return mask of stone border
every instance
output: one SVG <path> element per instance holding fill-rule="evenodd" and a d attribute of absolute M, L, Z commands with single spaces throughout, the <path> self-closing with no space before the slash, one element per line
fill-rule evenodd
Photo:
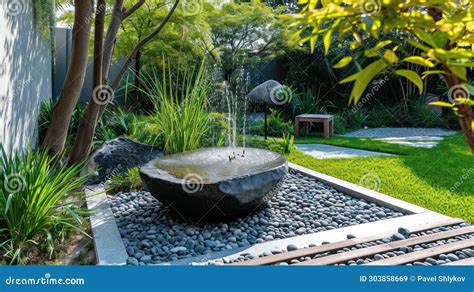
<path fill-rule="evenodd" d="M 98 265 L 125 265 L 128 255 L 124 245 L 112 211 L 103 186 L 93 185 L 95 186 L 86 186 L 85 192 L 88 209 L 94 212 L 90 219 L 91 226 L 94 242 L 94 246 Z"/>
<path fill-rule="evenodd" d="M 163 264 L 180 265 L 188 265 L 194 262 L 205 262 L 225 257 L 230 258 L 237 258 L 242 252 L 250 252 L 254 254 L 259 254 L 274 248 L 285 249 L 289 243 L 295 244 L 299 249 L 312 243 L 319 244 L 323 241 L 338 241 L 346 239 L 346 235 L 350 233 L 358 237 L 363 237 L 381 233 L 382 237 L 392 235 L 398 227 L 415 228 L 431 223 L 449 219 L 449 217 L 389 196 L 362 187 L 309 169 L 292 163 L 288 163 L 289 168 L 296 170 L 328 185 L 343 193 L 399 211 L 408 215 L 400 217 L 346 227 L 288 238 L 271 241 L 253 245 L 249 247 L 243 247 L 194 257 Z M 90 218 L 98 265 L 126 265 L 128 256 L 103 186 L 86 186 L 87 207 L 95 212 Z"/>

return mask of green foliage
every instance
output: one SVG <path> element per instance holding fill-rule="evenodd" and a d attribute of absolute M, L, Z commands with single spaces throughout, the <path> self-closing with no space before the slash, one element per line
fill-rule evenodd
<path fill-rule="evenodd" d="M 267 118 L 268 130 L 268 135 L 276 137 L 280 137 L 284 134 L 288 133 L 293 134 L 294 132 L 293 121 L 285 121 L 280 111 L 274 109 L 270 109 L 270 112 Z M 263 135 L 265 131 L 264 132 L 265 124 L 264 119 L 260 118 L 249 122 L 248 133 L 252 135 Z"/>
<path fill-rule="evenodd" d="M 139 142 L 155 146 L 159 148 L 164 148 L 164 142 L 162 132 L 153 116 L 135 116 L 135 119 L 131 126 L 131 132 L 129 135 L 129 137 Z"/>
<path fill-rule="evenodd" d="M 38 120 L 39 128 L 39 132 L 38 139 L 41 143 L 44 139 L 51 120 L 55 104 L 54 100 L 48 99 L 49 100 L 44 100 L 41 104 L 39 116 Z M 79 123 L 84 111 L 84 107 L 78 103 L 73 110 L 71 117 L 70 128 L 69 126 L 66 144 L 67 146 L 72 144 L 79 125 Z"/>
<path fill-rule="evenodd" d="M 325 90 L 322 85 L 319 87 L 308 87 L 303 89 L 301 93 L 297 93 L 293 95 L 291 102 L 293 109 L 294 115 L 305 114 L 321 114 L 328 113 L 329 110 L 334 107 L 330 101 L 323 99 L 323 91 Z"/>
<path fill-rule="evenodd" d="M 207 110 L 207 91 L 210 85 L 208 76 L 206 75 L 204 63 L 202 63 L 198 70 L 180 69 L 174 74 L 172 74 L 170 68 L 164 70 L 160 79 L 157 75 L 152 80 L 157 91 L 142 90 L 143 94 L 154 100 L 156 113 L 153 118 L 153 122 L 159 130 L 154 136 L 156 140 L 161 135 L 163 136 L 164 148 L 167 153 L 175 153 L 198 149 L 204 144 L 204 140 L 209 129 L 209 116 Z"/>
<path fill-rule="evenodd" d="M 319 1 L 302 0 L 298 3 L 306 5 L 300 14 L 287 17 L 294 20 L 293 25 L 299 29 L 293 37 L 302 43 L 309 42 L 312 51 L 320 38 L 323 42 L 326 53 L 333 44 L 332 38 L 344 39 L 351 36 L 351 48 L 355 50 L 362 46 L 367 39 L 377 39 L 377 44 L 364 52 L 364 57 L 372 59 L 372 62 L 359 72 L 341 81 L 341 83 L 355 82 L 349 100 L 354 103 L 358 102 L 371 80 L 378 74 L 386 70 L 390 70 L 412 82 L 422 91 L 423 87 L 422 79 L 416 71 L 404 69 L 405 65 L 412 64 L 422 66 L 423 77 L 435 74 L 445 75 L 448 79 L 459 78 L 463 83 L 467 78 L 466 73 L 468 68 L 473 66 L 472 59 L 474 55 L 472 48 L 474 44 L 474 28 L 473 24 L 474 7 L 468 0 L 404 1 L 397 0 L 377 1 L 372 2 L 355 0 L 342 2 L 338 0 L 323 1 L 318 5 Z M 390 40 L 380 38 L 382 31 L 398 31 L 398 37 Z M 399 50 L 399 44 L 408 43 L 417 51 Z M 341 68 L 351 62 L 339 62 L 336 67 Z"/>
<path fill-rule="evenodd" d="M 139 168 L 129 168 L 126 173 L 117 173 L 112 176 L 108 185 L 107 191 L 113 194 L 116 194 L 120 192 L 130 192 L 139 190 L 143 187 L 143 183 L 140 176 L 140 172 Z"/>
<path fill-rule="evenodd" d="M 284 11 L 281 7 L 273 8 L 258 0 L 246 1 L 248 2 L 232 1 L 222 4 L 222 6 L 214 5 L 206 5 L 207 9 L 204 18 L 210 29 L 207 31 L 203 29 L 202 40 L 202 45 L 206 51 L 211 56 L 222 72 L 224 80 L 231 81 L 235 78 L 234 73 L 242 68 L 246 68 L 255 66 L 271 59 L 282 52 L 285 47 L 283 34 L 285 30 L 283 23 L 277 16 Z"/>
<path fill-rule="evenodd" d="M 294 136 L 288 133 L 284 133 L 286 134 L 283 134 L 283 150 L 285 154 L 290 154 L 292 150 L 294 147 Z"/>
<path fill-rule="evenodd" d="M 50 38 L 51 36 L 51 31 L 54 27 L 55 19 L 55 2 L 58 0 L 32 0 L 33 5 L 33 9 L 36 23 L 39 27 L 41 32 L 45 37 Z"/>
<path fill-rule="evenodd" d="M 50 157 L 46 151 L 34 151 L 30 149 L 22 153 L 7 154 L 0 145 L 0 246 L 3 250 L 1 260 L 10 263 L 27 263 L 27 253 L 47 247 L 51 256 L 57 243 L 71 230 L 81 230 L 84 226 L 80 216 L 88 214 L 80 208 L 84 200 L 76 195 L 77 189 L 85 183 L 88 175 L 80 176 L 83 164 L 68 167 L 62 166 L 58 156 Z"/>
<path fill-rule="evenodd" d="M 160 32 L 159 37 L 156 41 L 152 41 L 145 45 L 140 51 L 140 66 L 145 68 L 149 66 L 160 67 L 162 63 L 156 61 L 164 58 L 172 60 L 176 63 L 176 67 L 185 66 L 194 66 L 195 60 L 204 56 L 204 52 L 200 45 L 202 31 L 206 31 L 207 24 L 203 21 L 200 13 L 189 15 L 182 9 L 178 8 L 170 19 Z M 155 28 L 160 24 L 168 12 L 168 8 L 167 1 L 161 0 L 147 0 L 145 4 L 124 21 L 119 32 L 114 53 L 116 58 L 123 56 L 127 56 L 138 41 L 149 34 Z M 126 0 L 124 6 L 131 7 L 137 1 L 131 0 Z"/>
<path fill-rule="evenodd" d="M 206 146 L 220 147 L 225 146 L 227 140 L 231 132 L 227 118 L 224 114 L 215 112 L 211 112 L 209 115 L 209 135 L 208 133 L 209 139 L 210 144 Z"/>
<path fill-rule="evenodd" d="M 294 148 L 292 145 L 293 141 L 292 136 L 287 136 L 282 139 L 280 138 L 270 138 L 266 140 L 258 137 L 252 136 L 247 139 L 247 146 L 250 147 L 265 149 L 276 152 L 282 155 L 286 155 L 292 152 Z"/>

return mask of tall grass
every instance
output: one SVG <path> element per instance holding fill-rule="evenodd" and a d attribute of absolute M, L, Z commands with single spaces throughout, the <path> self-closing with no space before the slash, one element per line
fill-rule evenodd
<path fill-rule="evenodd" d="M 4 262 L 15 263 L 25 263 L 29 254 L 42 250 L 46 247 L 49 251 L 51 256 L 55 249 L 55 244 L 60 240 L 72 229 L 80 229 L 82 223 L 80 215 L 87 214 L 81 208 L 82 201 L 76 199 L 76 190 L 87 180 L 87 175 L 79 176 L 82 165 L 66 167 L 60 165 L 60 156 L 51 157 L 44 151 L 34 151 L 30 149 L 20 154 L 16 152 L 8 155 L 0 144 L 0 245 L 1 249 L 0 260 Z"/>
<path fill-rule="evenodd" d="M 208 132 L 210 119 L 207 109 L 207 94 L 210 84 L 209 79 L 206 73 L 204 64 L 202 64 L 196 69 L 178 69 L 173 75 L 169 66 L 165 66 L 161 77 L 155 72 L 145 78 L 145 83 L 142 92 L 152 100 L 154 101 L 155 111 L 153 118 L 154 123 L 158 126 L 159 131 L 156 135 L 163 135 L 164 148 L 167 153 L 177 153 L 197 149 L 203 146 L 205 138 Z"/>

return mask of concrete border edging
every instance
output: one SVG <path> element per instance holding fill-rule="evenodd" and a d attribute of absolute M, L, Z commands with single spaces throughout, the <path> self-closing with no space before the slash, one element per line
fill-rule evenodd
<path fill-rule="evenodd" d="M 85 192 L 88 209 L 94 212 L 90 219 L 95 251 L 98 265 L 126 265 L 126 263 L 128 256 L 112 211 L 103 186 L 93 185 L 95 186 L 86 186 Z"/>

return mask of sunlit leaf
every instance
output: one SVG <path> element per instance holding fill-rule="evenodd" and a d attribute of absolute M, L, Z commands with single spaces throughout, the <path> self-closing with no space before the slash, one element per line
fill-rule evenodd
<path fill-rule="evenodd" d="M 346 67 L 352 60 L 352 57 L 351 56 L 347 56 L 343 58 L 336 64 L 332 67 L 338 69 Z"/>
<path fill-rule="evenodd" d="M 412 57 L 408 57 L 402 60 L 404 62 L 408 62 L 423 66 L 428 67 L 434 67 L 434 64 L 430 61 L 422 57 L 418 56 L 410 56 Z"/>
<path fill-rule="evenodd" d="M 416 85 L 421 93 L 423 92 L 423 82 L 420 76 L 415 72 L 411 70 L 398 70 L 394 72 L 396 73 L 396 74 L 406 78 Z"/>

